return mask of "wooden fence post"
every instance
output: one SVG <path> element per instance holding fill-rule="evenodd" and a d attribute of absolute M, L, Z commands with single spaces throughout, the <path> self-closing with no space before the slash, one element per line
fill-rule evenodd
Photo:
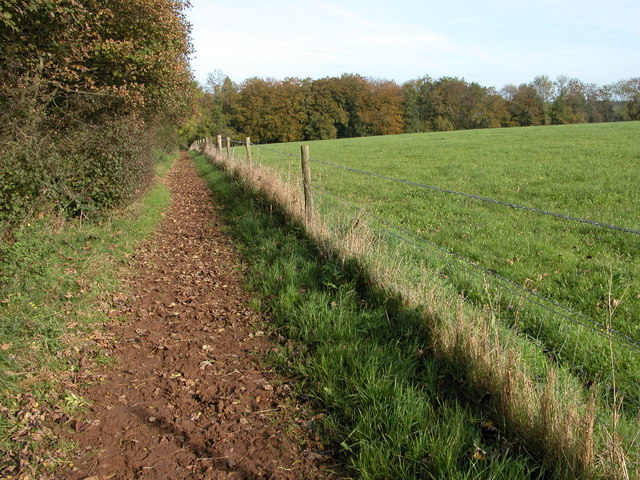
<path fill-rule="evenodd" d="M 226 137 L 226 148 L 227 160 L 230 161 L 231 159 L 231 142 L 230 137 Z"/>
<path fill-rule="evenodd" d="M 301 162 L 303 178 L 303 184 L 305 207 L 305 218 L 308 225 L 311 222 L 313 217 L 313 203 L 311 187 L 310 161 L 309 150 L 309 145 L 301 145 Z"/>
<path fill-rule="evenodd" d="M 222 135 L 217 135 L 217 143 L 216 141 L 217 149 L 217 153 L 221 154 L 222 152 Z"/>
<path fill-rule="evenodd" d="M 250 137 L 246 137 L 245 142 L 246 152 L 246 156 L 249 167 L 252 167 L 251 148 L 251 144 Z"/>

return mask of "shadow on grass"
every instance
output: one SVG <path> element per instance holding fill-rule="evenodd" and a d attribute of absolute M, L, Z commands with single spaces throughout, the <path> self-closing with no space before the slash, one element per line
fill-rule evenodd
<path fill-rule="evenodd" d="M 194 158 L 200 173 L 210 187 L 215 203 L 220 205 L 239 248 L 249 265 L 248 285 L 258 295 L 263 310 L 284 340 L 274 360 L 287 375 L 295 378 L 300 396 L 312 398 L 325 415 L 319 424 L 324 440 L 340 453 L 354 478 L 379 479 L 451 478 L 474 479 L 554 478 L 553 473 L 532 461 L 517 444 L 510 442 L 482 412 L 483 398 L 472 398 L 446 365 L 435 359 L 429 348 L 423 318 L 416 312 L 407 310 L 398 299 L 372 287 L 357 262 L 343 264 L 313 244 L 300 227 L 287 221 L 282 212 L 242 186 L 197 153 Z"/>

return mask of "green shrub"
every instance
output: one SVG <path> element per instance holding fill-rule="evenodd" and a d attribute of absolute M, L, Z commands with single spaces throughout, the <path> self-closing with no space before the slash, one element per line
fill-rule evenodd
<path fill-rule="evenodd" d="M 3 126 L 0 135 L 0 222 L 16 223 L 43 210 L 53 210 L 69 217 L 100 214 L 127 201 L 147 185 L 152 175 L 151 138 L 145 123 L 134 115 L 118 116 L 100 114 L 101 103 L 90 102 L 81 110 L 75 110 L 72 119 L 69 113 L 62 118 L 43 114 L 28 101 L 19 98 L 12 101 L 13 105 L 2 105 L 5 115 L 0 116 Z M 17 112 L 9 118 L 7 111 Z"/>

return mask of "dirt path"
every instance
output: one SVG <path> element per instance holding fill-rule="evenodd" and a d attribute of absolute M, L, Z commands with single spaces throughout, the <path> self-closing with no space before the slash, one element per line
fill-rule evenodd
<path fill-rule="evenodd" d="M 174 164 L 166 179 L 173 197 L 170 210 L 160 226 L 138 255 L 136 272 L 128 281 L 131 297 L 119 298 L 119 309 L 126 322 L 109 326 L 105 334 L 116 362 L 94 374 L 95 383 L 83 394 L 92 404 L 84 430 L 73 437 L 80 446 L 73 471 L 65 474 L 63 478 L 100 480 L 113 479 L 283 479 L 326 478 L 326 461 L 307 426 L 312 421 L 305 409 L 296 404 L 286 383 L 280 385 L 274 374 L 264 370 L 264 354 L 276 346 L 261 330 L 259 316 L 248 307 L 249 295 L 241 289 L 242 267 L 230 239 L 217 228 L 220 222 L 210 200 L 209 194 L 188 158 L 183 156 Z"/>

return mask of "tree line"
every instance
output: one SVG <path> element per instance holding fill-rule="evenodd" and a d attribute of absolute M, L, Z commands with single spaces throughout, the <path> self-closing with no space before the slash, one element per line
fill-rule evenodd
<path fill-rule="evenodd" d="M 314 80 L 310 79 L 289 78 L 282 80 L 250 78 L 238 85 L 220 71 L 210 74 L 207 83 L 197 89 L 199 107 L 182 129 L 186 137 L 194 139 L 220 133 L 230 136 L 250 136 L 256 141 L 266 143 L 450 130 L 640 120 L 640 77 L 601 86 L 562 76 L 553 81 L 547 76 L 537 76 L 533 81 L 518 85 L 507 85 L 499 91 L 494 88 L 452 77 L 434 79 L 427 76 L 399 84 L 393 81 L 374 79 L 352 74 Z"/>
<path fill-rule="evenodd" d="M 152 147 L 166 145 L 166 139 L 177 139 L 174 126 L 190 113 L 193 81 L 188 62 L 191 50 L 189 25 L 184 16 L 189 0 L 6 0 L 0 3 L 0 151 L 0 223 L 19 221 L 23 216 L 43 208 L 55 209 L 71 216 L 102 212 L 125 201 L 146 186 L 153 165 L 150 154 Z"/>

